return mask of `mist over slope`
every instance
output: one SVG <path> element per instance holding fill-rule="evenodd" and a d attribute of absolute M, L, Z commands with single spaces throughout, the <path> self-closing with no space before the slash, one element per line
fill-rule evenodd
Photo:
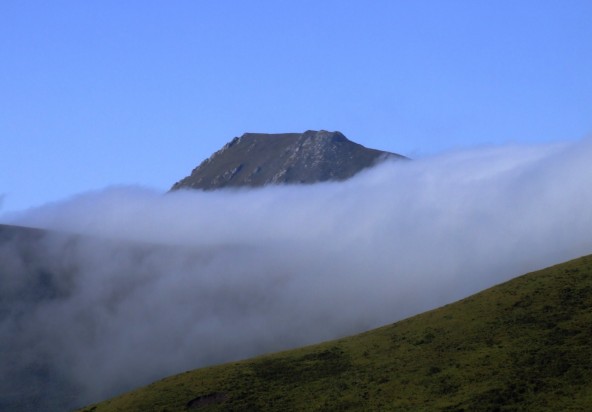
<path fill-rule="evenodd" d="M 584 140 L 574 144 L 476 149 L 412 162 L 384 162 L 344 182 L 212 191 L 176 191 L 165 195 L 143 188 L 119 187 L 85 194 L 19 214 L 3 217 L 3 222 L 96 236 L 101 239 L 46 235 L 33 252 L 15 252 L 13 242 L 1 244 L 4 269 L 0 273 L 2 284 L 10 282 L 12 291 L 27 290 L 27 278 L 14 276 L 37 254 L 52 267 L 50 279 L 58 291 L 30 306 L 22 304 L 18 293 L 2 298 L 10 302 L 0 319 L 0 342 L 4 342 L 3 351 L 18 351 L 13 370 L 41 358 L 48 361 L 62 380 L 79 384 L 75 403 L 82 405 L 182 370 L 337 337 L 367 329 L 442 305 L 524 272 L 592 252 L 592 170 L 588 165 L 592 154 L 592 140 Z"/>
<path fill-rule="evenodd" d="M 375 329 L 336 340 L 187 372 L 165 378 L 112 399 L 83 408 L 80 412 L 108 412 L 183 411 L 201 409 L 211 411 L 397 411 L 457 411 L 488 412 L 501 410 L 514 411 L 588 411 L 592 402 L 592 383 L 589 372 L 592 368 L 592 310 L 592 254 L 520 276 L 448 305 Z"/>

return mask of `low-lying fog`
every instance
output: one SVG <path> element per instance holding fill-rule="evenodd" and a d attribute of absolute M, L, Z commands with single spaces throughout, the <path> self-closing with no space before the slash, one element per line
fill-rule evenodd
<path fill-rule="evenodd" d="M 67 398 L 61 405 L 83 405 L 176 372 L 352 334 L 440 306 L 523 273 L 592 252 L 592 139 L 568 144 L 487 148 L 451 153 L 412 162 L 386 162 L 345 182 L 207 192 L 183 191 L 166 194 L 136 187 L 118 187 L 89 193 L 15 215 L 2 216 L 2 222 L 94 236 L 89 238 L 50 235 L 24 248 L 12 242 L 0 243 L 0 394 L 18 394 L 12 381 L 20 377 L 40 393 L 46 390 Z"/>

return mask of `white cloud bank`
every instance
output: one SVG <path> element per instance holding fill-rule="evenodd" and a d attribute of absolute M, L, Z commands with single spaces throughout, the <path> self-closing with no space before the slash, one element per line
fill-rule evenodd
<path fill-rule="evenodd" d="M 345 182 L 209 192 L 192 191 L 163 194 L 139 188 L 114 188 L 87 194 L 20 214 L 3 217 L 5 222 L 112 238 L 119 241 L 47 237 L 37 249 L 52 270 L 54 294 L 26 307 L 18 305 L 24 280 L 13 279 L 16 269 L 1 272 L 2 282 L 13 285 L 1 295 L 9 307 L 0 318 L 0 339 L 8 349 L 20 351 L 13 363 L 15 370 L 41 357 L 48 361 L 62 380 L 80 385 L 74 405 L 93 401 L 170 374 L 192 368 L 342 336 L 388 323 L 450 302 L 522 273 L 592 252 L 592 140 L 585 140 L 571 144 L 483 149 L 453 153 L 418 161 L 384 163 Z M 5 242 L 0 260 L 18 260 Z M 12 261 L 3 267 L 19 268 L 26 264 Z M 133 247 L 127 240 L 144 242 Z"/>

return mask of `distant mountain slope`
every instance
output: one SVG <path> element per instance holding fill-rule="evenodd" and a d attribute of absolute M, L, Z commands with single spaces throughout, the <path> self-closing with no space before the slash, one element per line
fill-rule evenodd
<path fill-rule="evenodd" d="M 127 411 L 286 411 L 290 410 L 419 411 L 590 411 L 592 405 L 592 255 L 525 275 L 444 307 L 362 334 L 300 349 L 264 356 L 245 361 L 196 370 L 167 378 L 135 391 L 84 409 L 88 412 Z"/>
<path fill-rule="evenodd" d="M 29 348 L 43 346 L 43 339 L 38 337 L 32 339 L 21 334 L 30 318 L 36 312 L 42 313 L 40 309 L 43 305 L 67 297 L 72 289 L 69 283 L 60 281 L 61 268 L 45 252 L 47 231 L 23 227 L 0 224 L 0 411 L 22 412 L 38 410 L 47 411 L 57 411 L 73 404 L 77 387 L 66 380 L 52 365 L 50 356 L 30 356 L 26 354 Z"/>
<path fill-rule="evenodd" d="M 235 138 L 192 171 L 191 175 L 174 184 L 172 190 L 185 188 L 200 189 L 213 189 L 225 187 L 250 186 L 261 186 L 269 184 L 296 183 L 312 183 L 331 180 L 344 180 L 385 158 L 402 159 L 406 157 L 396 154 L 367 148 L 351 141 L 339 132 L 317 131 L 308 131 L 303 133 L 269 134 L 247 133 Z"/>

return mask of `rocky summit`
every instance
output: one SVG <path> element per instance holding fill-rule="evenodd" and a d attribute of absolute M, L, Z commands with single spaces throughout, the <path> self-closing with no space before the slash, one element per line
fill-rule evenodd
<path fill-rule="evenodd" d="M 268 134 L 258 133 L 247 133 L 235 138 L 193 170 L 191 174 L 173 185 L 172 190 L 188 188 L 209 190 L 227 187 L 249 186 L 254 187 L 272 184 L 286 184 L 313 183 L 332 180 L 346 180 L 363 169 L 370 167 L 385 159 L 407 159 L 398 154 L 367 148 L 349 140 L 341 133 L 321 130 L 301 133 Z"/>

